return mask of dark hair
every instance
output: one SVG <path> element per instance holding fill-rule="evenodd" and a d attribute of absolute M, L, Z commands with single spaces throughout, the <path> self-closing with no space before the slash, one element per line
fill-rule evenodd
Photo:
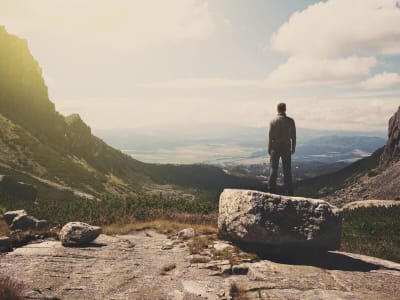
<path fill-rule="evenodd" d="M 278 113 L 279 112 L 286 112 L 286 104 L 284 103 L 279 103 L 277 106 Z"/>

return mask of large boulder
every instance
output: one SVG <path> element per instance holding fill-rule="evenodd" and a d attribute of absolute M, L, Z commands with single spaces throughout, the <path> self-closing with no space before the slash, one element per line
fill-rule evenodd
<path fill-rule="evenodd" d="M 3 217 L 6 223 L 10 226 L 15 218 L 18 216 L 25 215 L 27 215 L 27 212 L 24 210 L 16 210 L 14 211 L 8 211 L 5 213 L 4 213 Z"/>
<path fill-rule="evenodd" d="M 68 222 L 61 230 L 59 236 L 61 242 L 63 246 L 81 246 L 89 243 L 94 240 L 100 235 L 101 231 L 101 227 L 95 226 L 90 225 L 82 222 Z"/>
<path fill-rule="evenodd" d="M 322 200 L 308 199 L 296 197 L 289 197 L 249 190 L 225 189 L 220 196 L 218 226 L 220 235 L 235 242 L 260 246 L 268 252 L 268 246 L 272 249 L 280 248 L 293 249 L 301 247 L 323 250 L 335 250 L 339 248 L 341 235 L 341 210 Z"/>
<path fill-rule="evenodd" d="M 32 185 L 21 182 L 19 182 L 12 177 L 13 176 L 5 175 L 0 175 L 0 191 L 1 191 L 6 194 L 19 199 L 30 201 L 35 201 L 37 196 L 37 189 Z"/>

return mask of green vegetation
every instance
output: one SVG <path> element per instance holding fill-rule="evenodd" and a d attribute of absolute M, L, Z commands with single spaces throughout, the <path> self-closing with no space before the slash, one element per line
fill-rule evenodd
<path fill-rule="evenodd" d="M 71 198 L 66 201 L 55 200 L 50 197 L 42 198 L 35 202 L 29 202 L 17 199 L 4 195 L 0 195 L 1 203 L 7 210 L 25 209 L 31 214 L 40 219 L 45 219 L 49 221 L 51 225 L 63 225 L 68 222 L 73 221 L 81 221 L 96 225 L 106 225 L 115 223 L 122 224 L 130 223 L 133 221 L 151 221 L 157 219 L 173 219 L 177 213 L 203 214 L 206 215 L 216 211 L 216 204 L 211 202 L 205 202 L 160 196 L 151 196 L 144 194 L 140 194 L 135 197 L 129 198 L 110 198 L 106 197 L 96 200 L 82 199 L 71 196 Z"/>
<path fill-rule="evenodd" d="M 382 207 L 376 207 L 360 208 L 352 210 L 344 210 L 343 215 L 342 243 L 341 250 L 351 252 L 378 257 L 398 262 L 400 263 L 400 205 L 388 208 Z"/>

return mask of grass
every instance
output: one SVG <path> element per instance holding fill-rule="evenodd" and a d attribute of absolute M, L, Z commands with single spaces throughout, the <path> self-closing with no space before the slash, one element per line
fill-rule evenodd
<path fill-rule="evenodd" d="M 202 250 L 207 249 L 210 244 L 212 244 L 213 238 L 208 235 L 200 235 L 202 236 L 197 235 L 192 239 L 187 244 L 189 248 L 190 254 L 201 254 Z"/>
<path fill-rule="evenodd" d="M 217 228 L 211 225 L 204 224 L 184 223 L 163 219 L 148 221 L 147 222 L 135 221 L 125 224 L 113 224 L 102 227 L 103 233 L 111 235 L 118 234 L 128 234 L 137 231 L 148 229 L 153 229 L 160 233 L 168 235 L 172 235 L 176 234 L 183 229 L 191 227 L 199 234 L 216 234 Z"/>
<path fill-rule="evenodd" d="M 343 213 L 343 221 L 341 251 L 357 253 L 377 257 L 394 261 L 400 263 L 400 205 L 388 208 L 382 207 L 376 207 L 360 208 L 352 210 L 345 210 Z"/>
<path fill-rule="evenodd" d="M 0 274 L 0 299 L 15 300 L 20 300 L 25 299 L 23 296 L 23 291 L 24 287 L 22 283 L 11 278 L 11 277 Z"/>
<path fill-rule="evenodd" d="M 259 261 L 259 257 L 256 254 L 244 252 L 235 246 L 230 246 L 232 247 L 225 247 L 224 249 L 220 250 L 214 250 L 212 254 L 213 254 L 214 258 L 218 260 L 228 260 L 231 266 L 237 265 L 243 262 L 243 260 L 258 261 Z"/>

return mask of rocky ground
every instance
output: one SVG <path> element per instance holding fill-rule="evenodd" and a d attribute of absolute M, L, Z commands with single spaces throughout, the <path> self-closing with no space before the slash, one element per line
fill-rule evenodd
<path fill-rule="evenodd" d="M 212 253 L 218 251 L 224 253 L 227 245 L 222 242 L 212 242 L 208 248 L 200 251 L 201 255 L 191 255 L 187 242 L 168 237 L 151 230 L 145 230 L 126 235 L 112 236 L 100 235 L 95 242 L 86 247 L 74 248 L 63 247 L 59 241 L 49 240 L 31 244 L 0 256 L 0 268 L 1 272 L 25 282 L 27 299 L 232 299 L 290 299 L 397 299 L 400 294 L 400 264 L 358 255 L 334 252 L 328 254 L 282 261 L 271 257 L 255 261 L 245 258 L 238 262 L 242 266 L 232 268 L 228 260 L 213 260 Z M 238 275 L 230 274 L 232 270 Z"/>

